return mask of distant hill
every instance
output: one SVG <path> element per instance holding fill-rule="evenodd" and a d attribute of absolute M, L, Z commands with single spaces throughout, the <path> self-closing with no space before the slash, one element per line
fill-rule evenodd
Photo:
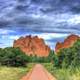
<path fill-rule="evenodd" d="M 80 37 L 77 35 L 72 34 L 68 36 L 64 41 L 65 42 L 57 42 L 56 46 L 55 47 L 55 52 L 57 52 L 61 49 L 64 48 L 68 48 L 72 46 L 79 38 L 80 40 Z"/>
<path fill-rule="evenodd" d="M 33 37 L 29 35 L 29 36 L 24 37 L 20 37 L 20 38 L 14 41 L 13 46 L 14 47 L 18 47 L 24 52 L 28 55 L 35 55 L 40 57 L 44 57 L 45 55 L 45 57 L 49 55 L 50 49 L 45 43 L 43 39 L 42 38 L 38 38 L 38 36 L 35 36 Z"/>

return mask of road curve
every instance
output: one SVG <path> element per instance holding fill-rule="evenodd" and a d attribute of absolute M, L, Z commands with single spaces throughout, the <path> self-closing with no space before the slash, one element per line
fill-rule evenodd
<path fill-rule="evenodd" d="M 56 78 L 51 75 L 41 64 L 36 64 L 30 72 L 21 79 L 22 80 L 56 80 Z"/>

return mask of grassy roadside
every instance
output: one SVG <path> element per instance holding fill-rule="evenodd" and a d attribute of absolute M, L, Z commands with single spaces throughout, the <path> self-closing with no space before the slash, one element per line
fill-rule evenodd
<path fill-rule="evenodd" d="M 10 67 L 0 66 L 0 80 L 20 80 L 26 73 L 30 71 L 30 68 L 31 70 L 34 65 L 35 64 L 37 63 L 30 63 L 26 65 L 28 66 L 26 67 L 17 67 L 19 68 L 14 67 Z M 75 69 L 75 70 L 74 72 L 72 68 L 72 70 L 68 69 L 58 69 L 54 67 L 53 66 L 51 63 L 42 63 L 43 66 L 44 64 L 44 66 L 51 74 L 57 78 L 57 80 L 80 80 L 80 67 L 79 69 Z"/>
<path fill-rule="evenodd" d="M 51 63 L 43 63 L 43 64 L 48 71 L 58 79 L 56 80 L 80 80 L 80 68 L 76 68 L 75 70 L 71 69 L 73 70 L 69 69 L 58 69 L 54 67 L 53 66 Z"/>
<path fill-rule="evenodd" d="M 31 68 L 32 70 L 32 68 L 34 64 L 35 63 L 29 63 L 28 62 L 27 67 L 17 67 L 19 68 L 14 67 L 10 67 L 0 66 L 0 80 L 20 80 L 24 74 L 25 75 Z"/>

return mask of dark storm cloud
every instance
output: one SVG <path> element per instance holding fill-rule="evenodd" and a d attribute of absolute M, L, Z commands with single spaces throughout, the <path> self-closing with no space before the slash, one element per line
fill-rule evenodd
<path fill-rule="evenodd" d="M 4 43 L 5 42 L 5 45 L 10 45 L 11 44 L 11 40 L 13 40 L 13 38 L 16 38 L 22 35 L 25 35 L 25 34 L 34 34 L 35 31 L 37 33 L 37 35 L 42 33 L 51 33 L 50 35 L 47 34 L 47 36 L 46 36 L 46 34 L 45 35 L 46 37 L 48 36 L 52 36 L 53 35 L 54 37 L 50 38 L 50 40 L 47 40 L 47 42 L 52 46 L 55 45 L 55 44 L 57 40 L 59 40 L 62 41 L 64 37 L 62 37 L 62 35 L 67 34 L 67 35 L 72 33 L 79 34 L 80 35 L 80 0 L 0 0 L 0 33 L 3 39 L 0 39 L 0 42 Z M 52 33 L 57 33 L 56 36 L 52 34 Z M 42 35 L 44 35 L 44 34 L 42 34 Z M 42 38 L 43 36 L 41 36 Z M 55 39 L 53 40 L 53 38 Z M 8 44 L 6 44 L 7 42 Z M 56 37 L 57 36 L 57 38 Z M 6 40 L 6 42 L 5 41 Z M 60 35 L 59 35 L 60 34 Z M 16 36 L 17 35 L 17 36 Z M 39 35 L 40 36 L 40 35 Z M 0 37 L 1 38 L 1 37 Z M 44 37 L 45 38 L 45 37 Z M 9 43 L 10 43 L 10 44 Z M 4 44 L 3 45 L 4 45 Z"/>
<path fill-rule="evenodd" d="M 0 28 L 7 27 L 10 23 L 10 21 L 2 20 L 0 20 Z"/>
<path fill-rule="evenodd" d="M 61 12 L 72 11 L 74 13 L 76 13 L 80 11 L 80 6 L 79 8 L 80 4 L 80 0 L 31 0 L 31 2 L 39 5 L 44 6 L 40 8 L 41 11 L 45 13 L 53 12 L 53 11 L 57 12 Z"/>

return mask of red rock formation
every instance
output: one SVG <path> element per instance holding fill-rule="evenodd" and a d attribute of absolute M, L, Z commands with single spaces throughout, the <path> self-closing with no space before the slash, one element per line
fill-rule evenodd
<path fill-rule="evenodd" d="M 35 55 L 40 57 L 44 56 L 45 57 L 49 55 L 50 49 L 45 43 L 43 39 L 41 38 L 36 37 L 38 36 L 30 37 L 32 36 L 27 36 L 25 37 L 21 37 L 17 40 L 14 41 L 13 47 L 18 47 L 24 52 L 28 55 Z"/>
<path fill-rule="evenodd" d="M 80 37 L 77 35 L 71 34 L 73 35 L 68 36 L 64 41 L 65 42 L 60 43 L 60 42 L 57 43 L 55 48 L 55 52 L 59 52 L 60 49 L 64 48 L 68 48 L 72 46 L 77 40 L 78 39 L 80 39 Z"/>
<path fill-rule="evenodd" d="M 55 52 L 58 52 L 61 48 L 62 50 L 63 44 L 59 42 L 58 42 L 57 43 L 55 48 Z"/>

